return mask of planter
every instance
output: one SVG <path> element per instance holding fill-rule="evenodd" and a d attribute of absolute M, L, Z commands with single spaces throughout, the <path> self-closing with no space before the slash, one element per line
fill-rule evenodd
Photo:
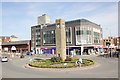
<path fill-rule="evenodd" d="M 74 63 L 79 60 L 77 59 L 76 59 L 72 61 L 67 61 L 55 62 L 51 62 L 51 60 L 40 60 L 36 62 L 29 63 L 29 66 L 40 68 L 67 68 L 78 67 L 78 65 Z M 87 59 L 83 59 L 83 63 L 81 65 L 82 67 L 92 65 L 94 64 L 94 61 Z"/>

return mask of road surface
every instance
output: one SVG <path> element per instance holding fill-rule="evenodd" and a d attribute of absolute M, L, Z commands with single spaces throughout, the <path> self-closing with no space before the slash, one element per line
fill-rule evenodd
<path fill-rule="evenodd" d="M 28 58 L 22 59 L 23 60 L 17 59 L 9 60 L 9 62 L 3 63 L 2 64 L 2 77 L 5 78 L 118 78 L 118 59 L 114 58 L 110 58 L 96 57 L 85 57 L 93 60 L 95 61 L 95 62 L 99 64 L 99 66 L 95 67 L 89 69 L 89 66 L 88 69 L 84 69 L 74 70 L 76 71 L 72 70 L 66 71 L 67 70 L 63 71 L 57 71 L 59 70 L 55 71 L 56 70 L 52 71 L 44 70 L 32 69 L 26 68 L 24 67 L 26 63 L 28 63 L 31 57 L 26 57 Z"/>

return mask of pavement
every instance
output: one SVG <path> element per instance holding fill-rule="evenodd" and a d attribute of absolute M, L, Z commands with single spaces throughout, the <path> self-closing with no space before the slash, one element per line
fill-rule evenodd
<path fill-rule="evenodd" d="M 2 79 L 2 63 L 0 61 L 0 80 Z"/>
<path fill-rule="evenodd" d="M 83 56 L 81 57 L 83 58 L 90 59 L 94 60 L 96 64 L 82 69 L 82 68 L 67 69 L 61 70 L 56 70 L 50 69 L 52 70 L 48 69 L 50 70 L 44 68 L 40 69 L 36 69 L 26 68 L 25 66 L 29 61 L 30 63 L 30 59 L 36 57 L 34 56 L 27 56 L 23 59 L 18 58 L 14 59 L 10 59 L 9 61 L 10 62 L 2 63 L 2 73 L 3 71 L 2 76 L 4 78 L 118 78 L 118 59 L 116 58 L 108 58 L 93 56 Z M 42 56 L 36 56 L 39 57 L 44 58 L 48 58 L 52 56 L 48 56 L 42 55 L 44 56 L 40 55 Z M 77 56 L 76 56 L 78 58 L 82 56 Z"/>

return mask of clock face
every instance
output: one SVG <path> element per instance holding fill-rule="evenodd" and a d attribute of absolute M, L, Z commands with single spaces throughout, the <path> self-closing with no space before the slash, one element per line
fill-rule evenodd
<path fill-rule="evenodd" d="M 62 27 L 65 27 L 65 24 L 62 24 Z"/>
<path fill-rule="evenodd" d="M 57 27 L 60 28 L 60 26 L 61 25 L 57 24 Z"/>

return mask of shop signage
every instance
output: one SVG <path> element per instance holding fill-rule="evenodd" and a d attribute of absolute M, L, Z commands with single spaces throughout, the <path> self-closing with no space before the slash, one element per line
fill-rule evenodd
<path fill-rule="evenodd" d="M 12 46 L 11 50 L 16 50 L 16 47 L 14 46 Z"/>
<path fill-rule="evenodd" d="M 8 51 L 8 47 L 6 47 L 5 46 L 4 51 Z"/>

